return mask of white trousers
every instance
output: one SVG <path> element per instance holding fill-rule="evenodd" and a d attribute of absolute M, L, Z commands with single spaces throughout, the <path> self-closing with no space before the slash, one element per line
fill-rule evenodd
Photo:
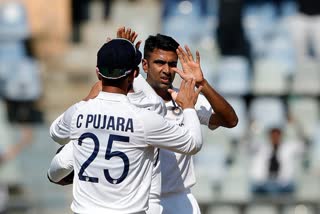
<path fill-rule="evenodd" d="M 198 204 L 195 198 L 190 191 L 175 193 L 174 193 L 166 195 L 162 195 L 160 199 L 160 205 L 162 210 L 161 214 L 201 214 L 201 212 Z"/>

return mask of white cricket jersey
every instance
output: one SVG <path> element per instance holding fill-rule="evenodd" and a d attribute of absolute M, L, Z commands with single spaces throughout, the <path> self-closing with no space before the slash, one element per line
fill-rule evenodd
<path fill-rule="evenodd" d="M 159 192 L 153 192 L 152 189 L 156 190 L 161 189 L 161 194 L 166 194 L 185 191 L 194 185 L 196 181 L 195 176 L 193 160 L 192 156 L 188 155 L 183 155 L 166 150 L 160 149 L 160 165 L 161 183 L 157 178 L 152 184 L 151 194 L 152 195 L 157 195 Z M 204 96 L 200 94 L 198 98 L 197 102 L 195 106 L 196 111 L 201 124 L 208 126 L 210 118 L 213 112 L 211 106 L 207 100 Z M 167 112 L 165 118 L 175 124 L 180 125 L 185 124 L 184 117 L 181 108 L 177 106 L 178 105 L 171 101 L 166 103 Z M 135 80 L 134 85 L 134 90 L 142 90 L 145 94 L 152 95 L 157 94 L 152 88 L 140 74 Z M 155 187 L 160 184 L 162 187 Z M 174 107 L 174 103 L 178 108 L 178 109 Z M 175 88 L 174 90 L 179 91 Z"/>
<path fill-rule="evenodd" d="M 58 182 L 73 171 L 73 149 L 72 144 L 66 144 L 60 153 L 56 154 L 52 160 L 50 166 L 48 170 L 48 174 L 49 178 L 53 181 Z M 147 95 L 142 91 L 137 91 L 132 93 L 128 93 L 127 96 L 130 102 L 131 103 L 140 108 L 143 108 L 154 112 L 164 117 L 166 113 L 166 107 L 164 101 L 157 95 L 151 94 Z M 154 166 L 152 177 L 152 184 L 150 192 L 151 192 L 149 198 L 153 200 L 159 200 L 160 196 L 161 187 L 160 182 L 161 184 L 161 179 L 159 162 L 159 149 L 155 149 Z M 54 125 L 64 116 L 62 115 L 55 120 Z"/>
<path fill-rule="evenodd" d="M 128 93 L 127 95 L 131 103 L 140 108 L 143 108 L 154 112 L 164 117 L 166 114 L 166 107 L 164 102 L 161 97 L 160 97 L 156 94 L 146 94 L 142 91 L 139 91 L 137 88 L 134 93 Z M 149 200 L 155 200 L 159 202 L 161 189 L 161 181 L 160 166 L 159 153 L 160 149 L 156 147 L 154 155 L 153 169 L 150 193 L 149 196 Z M 135 78 L 134 84 L 137 83 L 139 84 L 141 82 L 137 79 L 144 78 L 140 75 L 139 74 L 140 77 Z"/>
<path fill-rule="evenodd" d="M 71 207 L 74 212 L 82 214 L 91 213 L 138 213 L 147 210 L 154 156 L 154 147 L 164 148 L 188 154 L 193 154 L 200 150 L 202 143 L 200 124 L 195 112 L 192 108 L 184 110 L 186 128 L 179 127 L 168 122 L 162 117 L 150 111 L 136 107 L 129 102 L 127 96 L 113 93 L 100 92 L 98 96 L 94 99 L 76 104 L 69 108 L 60 119 L 52 124 L 50 131 L 52 137 L 62 143 L 70 140 L 73 145 L 75 179 L 73 186 L 73 195 L 74 199 Z"/>
<path fill-rule="evenodd" d="M 160 149 L 161 185 L 161 195 L 166 194 L 181 192 L 185 191 L 196 183 L 193 160 L 193 155 L 188 155 L 176 153 L 165 149 Z M 197 101 L 195 108 L 201 124 L 208 126 L 210 118 L 212 114 L 212 109 L 210 105 L 204 96 L 200 94 Z M 184 124 L 185 123 L 183 114 L 181 108 L 177 106 L 178 105 L 171 101 L 166 103 L 167 111 L 165 118 L 170 121 L 178 125 Z"/>
<path fill-rule="evenodd" d="M 154 112 L 162 116 L 165 116 L 166 114 L 166 108 L 165 104 L 161 98 L 157 95 L 156 96 L 152 95 L 147 95 L 142 91 L 136 91 L 133 93 L 128 93 L 127 96 L 130 102 L 131 103 L 140 108 L 143 108 Z"/>

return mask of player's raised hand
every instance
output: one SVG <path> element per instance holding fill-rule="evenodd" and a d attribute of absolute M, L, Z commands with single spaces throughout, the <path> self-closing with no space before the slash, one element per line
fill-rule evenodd
<path fill-rule="evenodd" d="M 168 90 L 172 97 L 175 101 L 182 109 L 189 108 L 194 108 L 194 106 L 197 101 L 198 96 L 202 89 L 202 86 L 198 86 L 200 87 L 195 90 L 195 85 L 196 83 L 194 79 L 190 79 L 188 80 L 182 80 L 178 94 L 177 92 L 176 92 L 172 89 L 168 89 Z"/>
<path fill-rule="evenodd" d="M 196 51 L 196 58 L 195 60 L 189 48 L 186 44 L 185 49 L 185 50 L 180 46 L 177 48 L 176 52 L 180 61 L 182 68 L 182 70 L 181 70 L 177 68 L 173 68 L 174 71 L 180 75 L 182 79 L 187 80 L 191 79 L 195 79 L 196 83 L 197 86 L 201 85 L 204 81 L 203 73 L 200 64 L 200 55 L 199 51 Z"/>
<path fill-rule="evenodd" d="M 100 80 L 96 82 L 92 87 L 89 93 L 83 100 L 84 101 L 89 101 L 87 100 L 92 99 L 96 97 L 102 90 L 102 81 Z"/>
<path fill-rule="evenodd" d="M 130 41 L 134 44 L 136 39 L 137 39 L 138 34 L 134 31 L 129 28 L 127 28 L 123 26 L 119 28 L 118 27 L 117 34 L 117 38 L 122 38 L 126 39 Z M 139 49 L 142 42 L 140 39 L 135 45 L 136 49 Z"/>

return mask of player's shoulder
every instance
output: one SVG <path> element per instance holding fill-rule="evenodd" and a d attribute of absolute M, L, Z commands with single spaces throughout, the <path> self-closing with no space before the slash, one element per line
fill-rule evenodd
<path fill-rule="evenodd" d="M 163 102 L 162 100 L 163 99 L 158 96 L 159 95 L 153 94 L 147 94 L 149 95 L 145 95 L 146 99 L 148 99 L 150 103 L 157 104 Z"/>
<path fill-rule="evenodd" d="M 66 121 L 71 121 L 71 120 L 75 114 L 77 112 L 85 105 L 85 101 L 82 101 L 78 102 L 70 106 L 63 114 L 63 120 Z"/>
<path fill-rule="evenodd" d="M 143 91 L 136 91 L 136 92 L 128 94 L 128 97 L 131 103 L 140 108 L 143 108 L 152 111 L 156 112 L 156 113 L 161 115 L 164 116 L 166 112 L 166 109 L 163 101 L 158 95 L 154 94 L 147 94 Z"/>
<path fill-rule="evenodd" d="M 155 122 L 160 120 L 161 122 L 163 119 L 163 117 L 158 114 L 156 114 L 158 113 L 147 108 L 141 108 L 133 105 L 132 104 L 131 109 L 138 119 L 139 119 L 145 123 L 150 121 L 154 121 Z"/>
<path fill-rule="evenodd" d="M 86 105 L 86 101 L 81 101 L 79 102 L 78 102 L 74 104 L 67 109 L 67 111 L 71 112 L 75 112 L 80 109 L 84 106 Z"/>

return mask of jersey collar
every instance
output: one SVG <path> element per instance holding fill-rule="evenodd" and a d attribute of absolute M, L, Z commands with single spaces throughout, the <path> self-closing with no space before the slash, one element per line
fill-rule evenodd
<path fill-rule="evenodd" d="M 129 102 L 129 100 L 127 96 L 122 94 L 114 93 L 105 92 L 101 91 L 96 98 L 99 99 L 112 101 L 123 102 Z"/>
<path fill-rule="evenodd" d="M 134 91 L 136 92 L 131 92 L 127 94 L 127 97 L 134 99 L 135 98 L 139 98 L 143 96 L 146 96 L 143 91 Z"/>

